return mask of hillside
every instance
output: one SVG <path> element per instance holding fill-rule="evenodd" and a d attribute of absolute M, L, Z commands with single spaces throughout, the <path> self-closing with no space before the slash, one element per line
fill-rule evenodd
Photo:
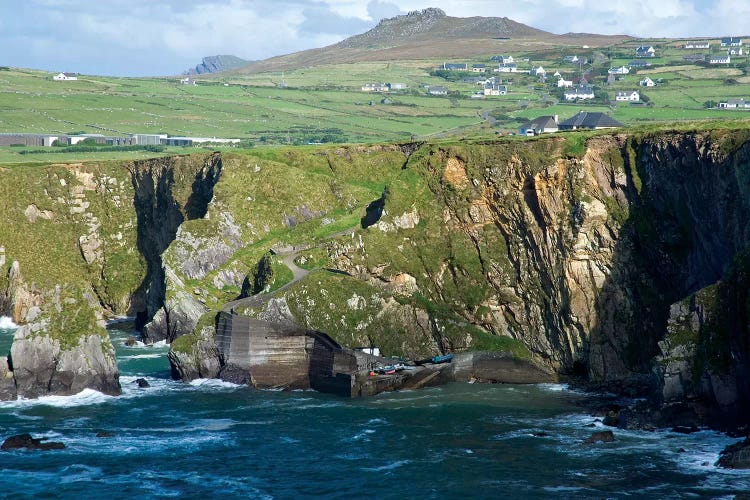
<path fill-rule="evenodd" d="M 628 39 L 624 36 L 609 36 L 586 34 L 575 34 L 557 35 L 525 25 L 504 17 L 477 17 L 463 18 L 448 16 L 440 9 L 430 8 L 383 20 L 373 29 L 324 48 L 312 49 L 258 61 L 238 70 L 237 74 L 252 74 L 331 64 L 378 61 L 416 60 L 444 57 L 473 57 L 516 50 L 543 49 L 562 45 L 579 46 L 583 44 L 593 47 L 607 46 Z"/>

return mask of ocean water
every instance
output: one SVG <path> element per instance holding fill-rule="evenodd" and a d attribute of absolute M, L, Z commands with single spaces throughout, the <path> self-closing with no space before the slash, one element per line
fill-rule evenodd
<path fill-rule="evenodd" d="M 750 490 L 750 472 L 721 470 L 713 465 L 723 447 L 738 440 L 710 431 L 684 435 L 663 431 L 652 432 L 615 430 L 616 442 L 584 446 L 581 442 L 600 426 L 576 404 L 582 395 L 561 385 L 532 386 L 456 384 L 410 392 L 383 394 L 370 399 L 349 400 L 313 392 L 258 391 L 217 381 L 202 380 L 187 384 L 170 380 L 166 346 L 124 346 L 125 339 L 133 334 L 127 322 L 109 328 L 117 350 L 124 395 L 114 398 L 90 390 L 71 397 L 48 397 L 33 401 L 0 402 L 0 438 L 24 432 L 66 443 L 65 450 L 42 452 L 16 451 L 0 453 L 0 497 L 27 498 L 348 498 L 681 498 L 726 497 Z M 12 339 L 12 330 L 1 330 L 0 349 L 6 353 Z M 152 387 L 139 390 L 134 380 L 144 376 Z M 113 437 L 97 438 L 97 432 L 110 432 Z"/>

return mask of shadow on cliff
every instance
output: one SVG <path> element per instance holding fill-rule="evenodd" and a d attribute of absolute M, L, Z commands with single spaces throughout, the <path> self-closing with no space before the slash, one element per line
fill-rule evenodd
<path fill-rule="evenodd" d="M 137 246 L 147 265 L 146 276 L 134 294 L 133 306 L 136 317 L 136 328 L 142 331 L 144 327 L 165 304 L 166 290 L 166 276 L 161 256 L 175 239 L 180 225 L 185 221 L 204 217 L 208 210 L 208 206 L 213 197 L 213 190 L 221 175 L 222 164 L 220 154 L 210 155 L 193 176 L 189 194 L 183 206 L 175 196 L 184 181 L 177 171 L 185 167 L 177 164 L 180 158 L 166 158 L 149 160 L 135 163 L 131 172 L 131 178 L 135 193 L 134 200 L 137 222 Z M 169 328 L 169 311 L 165 311 L 167 324 L 163 326 Z M 168 332 L 164 332 L 164 338 L 168 337 Z"/>
<path fill-rule="evenodd" d="M 699 134 L 674 134 L 639 140 L 630 139 L 622 148 L 627 183 L 623 189 L 611 179 L 610 189 L 619 192 L 618 207 L 626 214 L 613 255 L 611 270 L 596 300 L 598 322 L 591 331 L 586 364 L 590 380 L 601 383 L 601 387 L 631 395 L 658 394 L 660 379 L 654 368 L 654 357 L 660 352 L 658 344 L 665 336 L 671 305 L 695 292 L 720 280 L 737 253 L 748 245 L 750 214 L 748 207 L 750 143 L 745 143 L 733 151 L 720 151 L 716 143 Z"/>

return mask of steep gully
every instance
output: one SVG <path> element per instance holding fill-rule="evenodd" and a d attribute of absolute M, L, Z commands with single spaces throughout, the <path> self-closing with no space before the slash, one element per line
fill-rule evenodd
<path fill-rule="evenodd" d="M 164 306 L 166 293 L 165 271 L 162 261 L 162 254 L 174 240 L 178 229 L 184 221 L 202 218 L 207 213 L 208 205 L 213 197 L 213 188 L 220 179 L 222 168 L 222 160 L 220 154 L 214 154 L 206 159 L 203 166 L 195 173 L 189 196 L 186 200 L 179 200 L 175 197 L 178 183 L 176 168 L 173 161 L 161 159 L 136 162 L 131 170 L 131 179 L 135 191 L 134 204 L 137 217 L 138 231 L 137 245 L 147 264 L 147 273 L 141 285 L 135 293 L 136 297 L 132 302 L 139 305 L 136 315 L 136 327 L 141 331 L 151 321 L 158 310 Z M 150 342 L 165 339 L 171 340 L 169 311 L 165 311 L 166 315 L 166 323 L 150 330 L 147 335 Z"/>

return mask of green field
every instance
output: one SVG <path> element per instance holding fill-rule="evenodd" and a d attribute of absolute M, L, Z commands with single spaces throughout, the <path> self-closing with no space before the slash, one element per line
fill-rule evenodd
<path fill-rule="evenodd" d="M 369 62 L 308 67 L 281 73 L 212 75 L 199 80 L 197 85 L 181 85 L 178 78 L 122 78 L 81 76 L 78 81 L 52 82 L 51 73 L 14 69 L 0 71 L 0 132 L 52 133 L 95 132 L 108 134 L 163 133 L 174 135 L 242 138 L 257 146 L 269 144 L 302 144 L 310 142 L 389 142 L 456 136 L 480 137 L 515 131 L 523 120 L 542 114 L 557 114 L 563 120 L 582 110 L 605 111 L 626 125 L 687 120 L 746 119 L 746 112 L 716 109 L 715 104 L 730 98 L 750 97 L 750 79 L 747 56 L 734 58 L 729 68 L 687 63 L 682 57 L 695 51 L 681 49 L 682 40 L 633 40 L 601 50 L 582 49 L 577 55 L 590 61 L 587 65 L 565 64 L 562 57 L 572 54 L 571 48 L 514 54 L 519 68 L 519 73 L 494 73 L 509 87 L 508 95 L 474 99 L 469 96 L 482 88 L 466 81 L 449 81 L 431 74 L 444 60 Z M 598 93 L 595 102 L 564 103 L 553 72 L 559 71 L 565 79 L 574 79 L 584 72 Z M 633 61 L 635 47 L 643 43 L 656 46 L 658 57 L 651 59 L 652 66 L 633 71 L 609 85 L 606 81 L 608 68 Z M 17 148 L 1 148 L 0 162 L 54 161 L 63 155 L 32 155 L 20 159 Z M 612 102 L 616 91 L 640 89 L 648 103 L 647 107 Z M 409 89 L 385 93 L 367 93 L 360 90 L 364 82 L 405 83 Z M 87 153 L 78 157 L 92 159 L 153 156 L 144 152 L 127 153 Z M 543 65 L 549 74 L 546 83 L 520 71 Z M 448 87 L 449 96 L 428 96 L 425 89 L 432 84 Z M 489 55 L 461 61 L 469 64 L 481 62 L 494 68 Z M 659 83 L 656 87 L 642 88 L 637 85 L 646 75 Z M 721 52 L 717 39 L 712 41 L 712 54 Z"/>

